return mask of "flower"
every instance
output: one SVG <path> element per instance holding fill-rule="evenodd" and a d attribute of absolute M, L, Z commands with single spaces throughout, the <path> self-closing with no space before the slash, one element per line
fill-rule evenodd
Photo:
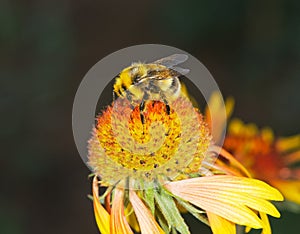
<path fill-rule="evenodd" d="M 295 166 L 294 168 L 293 166 L 300 162 L 300 135 L 297 135 L 289 137 L 279 137 L 275 138 L 273 131 L 269 128 L 263 128 L 260 130 L 253 124 L 244 124 L 240 119 L 233 119 L 230 124 L 228 129 L 228 133 L 225 139 L 223 147 L 232 153 L 249 171 L 252 176 L 268 183 L 279 189 L 287 200 L 296 203 L 300 205 L 300 168 Z"/>
<path fill-rule="evenodd" d="M 189 100 L 184 97 L 180 97 L 170 104 L 170 113 L 167 113 L 165 103 L 158 101 L 147 101 L 143 114 L 144 124 L 141 120 L 141 114 L 137 105 L 133 110 L 126 99 L 119 99 L 106 109 L 102 114 L 97 117 L 97 124 L 89 143 L 89 165 L 93 168 L 95 175 L 92 188 L 94 209 L 96 222 L 101 233 L 117 234 L 126 233 L 133 233 L 133 229 L 143 234 L 179 232 L 183 234 L 190 233 L 189 228 L 180 214 L 179 207 L 182 207 L 201 221 L 211 226 L 213 233 L 236 233 L 236 224 L 243 225 L 248 228 L 263 229 L 264 234 L 271 233 L 268 221 L 267 214 L 277 217 L 281 216 L 276 208 L 270 203 L 271 200 L 280 201 L 284 198 L 276 189 L 261 181 L 247 177 L 249 173 L 237 160 L 226 151 L 214 144 L 207 124 L 198 110 L 194 109 Z M 99 187 L 107 187 L 103 195 L 99 196 Z M 227 165 L 224 161 L 231 162 Z M 219 154 L 215 164 L 214 161 Z M 203 173 L 205 166 L 207 170 Z"/>
<path fill-rule="evenodd" d="M 232 153 L 233 156 L 246 167 L 250 174 L 250 176 L 266 182 L 278 189 L 284 196 L 286 201 L 280 205 L 293 211 L 300 211 L 300 170 L 299 166 L 300 160 L 300 135 L 285 137 L 275 137 L 271 128 L 267 127 L 260 129 L 253 123 L 244 124 L 240 119 L 235 118 L 230 121 L 227 133 L 224 141 L 223 148 Z M 206 119 L 210 127 L 211 124 L 210 114 L 219 117 L 218 113 L 224 108 L 221 104 L 221 98 L 217 93 L 213 93 L 210 100 L 210 105 L 211 109 L 206 108 Z M 234 99 L 230 97 L 225 102 L 225 110 L 229 119 L 233 111 L 234 103 Z M 223 129 L 227 120 L 222 118 L 217 118 L 217 122 L 219 129 Z M 213 136 L 218 142 L 220 139 L 220 132 Z M 234 169 L 231 167 L 231 171 Z"/>

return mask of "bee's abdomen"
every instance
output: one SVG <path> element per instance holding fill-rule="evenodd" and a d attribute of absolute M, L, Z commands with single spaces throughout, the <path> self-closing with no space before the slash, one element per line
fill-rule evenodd
<path fill-rule="evenodd" d="M 159 80 L 157 81 L 158 85 L 158 86 L 161 90 L 165 92 L 170 89 L 172 88 L 172 84 L 174 83 L 173 80 L 174 82 L 174 78 L 170 78 L 172 79 L 165 79 Z"/>
<path fill-rule="evenodd" d="M 170 81 L 169 87 L 165 90 L 166 97 L 167 95 L 169 99 L 170 98 L 174 99 L 178 97 L 181 91 L 181 87 L 179 79 L 177 77 L 173 77 Z"/>

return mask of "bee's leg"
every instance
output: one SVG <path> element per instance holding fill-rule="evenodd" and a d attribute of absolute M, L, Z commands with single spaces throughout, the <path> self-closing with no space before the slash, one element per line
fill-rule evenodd
<path fill-rule="evenodd" d="M 167 103 L 166 105 L 166 111 L 169 116 L 170 114 L 170 107 Z"/>
<path fill-rule="evenodd" d="M 143 128 L 143 136 L 145 133 L 145 124 L 144 126 L 145 122 L 144 112 L 145 108 L 145 100 L 143 99 L 139 106 L 140 114 L 141 124 L 142 122 Z"/>
<path fill-rule="evenodd" d="M 142 124 L 146 123 L 145 122 L 144 114 L 143 114 L 145 107 L 145 102 L 143 99 L 139 106 L 140 114 L 140 116 Z"/>
<path fill-rule="evenodd" d="M 145 120 L 144 113 L 145 109 L 146 105 L 145 107 L 145 103 L 149 98 L 149 97 L 148 93 L 145 92 L 141 102 L 139 106 L 140 114 L 140 116 L 142 124 L 146 123 L 145 122 Z"/>
<path fill-rule="evenodd" d="M 170 107 L 168 103 L 168 102 L 164 96 L 162 99 L 164 103 L 166 106 L 166 112 L 169 116 L 170 114 Z"/>
<path fill-rule="evenodd" d="M 132 95 L 128 93 L 127 98 L 127 99 L 130 103 L 130 107 L 132 111 L 135 107 L 132 103 L 133 103 L 132 99 Z"/>

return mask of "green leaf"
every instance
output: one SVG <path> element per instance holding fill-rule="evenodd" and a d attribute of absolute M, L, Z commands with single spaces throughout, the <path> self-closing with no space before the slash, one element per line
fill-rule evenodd
<path fill-rule="evenodd" d="M 156 216 L 161 227 L 165 233 L 169 233 L 170 231 L 170 226 L 169 228 L 167 222 L 162 214 L 159 209 L 156 209 L 155 212 L 155 216 Z"/>
<path fill-rule="evenodd" d="M 189 229 L 181 215 L 172 197 L 162 188 L 161 187 L 160 191 L 154 191 L 154 196 L 160 210 L 168 224 L 169 228 L 173 227 L 177 230 L 182 234 L 190 234 Z"/>
<path fill-rule="evenodd" d="M 155 211 L 154 195 L 154 189 L 146 189 L 148 190 L 144 190 L 144 197 L 143 195 L 144 200 L 150 209 L 153 215 Z"/>

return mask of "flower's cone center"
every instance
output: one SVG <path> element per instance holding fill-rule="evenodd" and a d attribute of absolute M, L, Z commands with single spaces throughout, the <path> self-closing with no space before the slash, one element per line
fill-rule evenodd
<path fill-rule="evenodd" d="M 89 144 L 89 163 L 103 180 L 110 184 L 115 183 L 126 178 L 131 178 L 131 181 L 153 181 L 157 178 L 165 178 L 172 179 L 185 177 L 191 173 L 197 173 L 210 143 L 211 138 L 207 127 L 198 111 L 194 109 L 188 98 L 180 97 L 170 104 L 170 108 L 164 103 L 160 101 L 153 101 L 149 100 L 145 102 L 145 108 L 141 109 L 138 104 L 132 109 L 128 100 L 119 98 L 114 104 L 106 109 L 97 119 L 97 124 L 94 135 Z"/>

